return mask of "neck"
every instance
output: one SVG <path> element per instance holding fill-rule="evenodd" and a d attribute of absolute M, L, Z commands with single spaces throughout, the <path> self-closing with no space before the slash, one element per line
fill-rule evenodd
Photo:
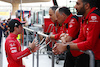
<path fill-rule="evenodd" d="M 82 15 L 86 18 L 87 15 L 91 9 L 90 9 L 86 10 L 86 12 Z"/>
<path fill-rule="evenodd" d="M 18 33 L 14 31 L 13 34 L 19 35 L 18 34 Z"/>
<path fill-rule="evenodd" d="M 57 23 L 57 20 L 55 20 L 54 23 Z"/>

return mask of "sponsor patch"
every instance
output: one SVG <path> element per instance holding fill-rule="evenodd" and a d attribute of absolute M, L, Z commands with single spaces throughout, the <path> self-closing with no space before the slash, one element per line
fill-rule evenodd
<path fill-rule="evenodd" d="M 97 17 L 95 16 L 91 16 L 91 20 L 88 21 L 90 22 L 98 22 Z"/>
<path fill-rule="evenodd" d="M 70 26 L 69 24 L 69 28 L 73 27 L 72 23 Z"/>
<path fill-rule="evenodd" d="M 12 50 L 11 53 L 13 53 L 17 52 L 17 50 Z"/>
<path fill-rule="evenodd" d="M 15 45 L 14 43 L 9 45 L 12 47 L 16 46 Z"/>
<path fill-rule="evenodd" d="M 74 20 L 75 19 L 70 19 L 72 20 L 68 23 L 75 23 Z"/>

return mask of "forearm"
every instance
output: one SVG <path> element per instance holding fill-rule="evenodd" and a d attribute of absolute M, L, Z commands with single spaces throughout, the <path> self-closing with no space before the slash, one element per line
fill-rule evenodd
<path fill-rule="evenodd" d="M 27 47 L 25 50 L 12 54 L 13 59 L 16 61 L 24 57 L 29 55 L 30 54 L 32 53 L 30 51 Z"/>
<path fill-rule="evenodd" d="M 66 39 L 67 43 L 68 42 L 72 41 L 73 37 L 69 36 L 67 36 Z"/>
<path fill-rule="evenodd" d="M 70 49 L 71 50 L 79 50 L 78 45 L 77 47 L 77 43 L 70 42 L 66 43 L 66 48 L 69 43 Z"/>
<path fill-rule="evenodd" d="M 70 45 L 70 50 L 79 50 L 79 49 L 76 43 L 72 44 L 74 45 Z"/>

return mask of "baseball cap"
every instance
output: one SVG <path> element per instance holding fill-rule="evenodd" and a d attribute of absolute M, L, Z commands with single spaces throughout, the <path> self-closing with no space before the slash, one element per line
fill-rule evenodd
<path fill-rule="evenodd" d="M 22 25 L 22 24 L 19 18 L 14 18 L 16 19 L 13 19 L 9 22 L 8 27 L 12 28 L 17 27 L 20 25 Z"/>

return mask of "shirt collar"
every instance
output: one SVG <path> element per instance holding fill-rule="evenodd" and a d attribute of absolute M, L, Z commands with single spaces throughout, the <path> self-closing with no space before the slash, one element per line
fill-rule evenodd
<path fill-rule="evenodd" d="M 66 20 L 64 22 L 64 23 L 68 23 L 71 17 L 73 16 L 72 13 L 66 18 Z"/>
<path fill-rule="evenodd" d="M 91 12 L 93 12 L 96 8 L 97 7 L 93 7 L 89 12 L 86 17 L 85 19 L 89 19 L 88 18 Z M 83 16 L 83 18 L 84 18 L 84 17 Z"/>

